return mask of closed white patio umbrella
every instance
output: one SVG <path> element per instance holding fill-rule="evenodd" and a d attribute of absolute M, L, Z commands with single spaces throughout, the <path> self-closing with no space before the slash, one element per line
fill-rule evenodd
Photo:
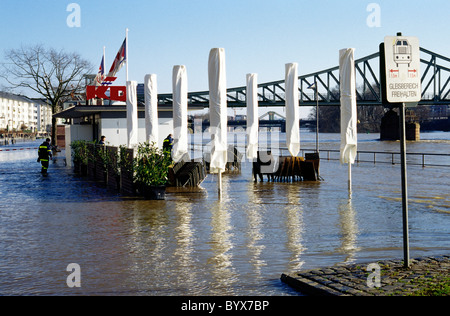
<path fill-rule="evenodd" d="M 292 156 L 297 156 L 300 150 L 300 134 L 299 119 L 300 121 L 299 112 L 299 101 L 298 78 L 298 63 L 289 63 L 285 65 L 285 72 L 286 114 L 286 144 L 288 149 Z"/>
<path fill-rule="evenodd" d="M 158 122 L 158 108 L 157 85 L 157 74 L 149 74 L 144 77 L 144 85 L 145 107 L 145 119 L 146 141 L 150 143 L 154 143 L 158 146 L 159 137 Z"/>
<path fill-rule="evenodd" d="M 173 75 L 172 79 L 173 87 L 173 117 L 174 139 L 174 143 L 172 153 L 172 158 L 175 162 L 179 162 L 185 155 L 188 155 L 188 129 L 187 106 L 187 97 L 188 93 L 187 82 L 187 76 L 186 67 L 183 65 L 178 65 L 173 67 Z"/>
<path fill-rule="evenodd" d="M 352 181 L 351 176 L 351 166 L 354 162 L 357 154 L 357 120 L 356 97 L 356 84 L 354 58 L 354 49 L 351 48 L 339 50 L 340 87 L 341 118 L 340 119 L 341 129 L 340 162 L 343 164 L 348 163 L 348 186 L 349 194 L 351 194 Z"/>
<path fill-rule="evenodd" d="M 247 148 L 247 159 L 252 160 L 257 159 L 258 145 L 258 139 L 259 121 L 258 110 L 257 87 L 257 74 L 247 74 L 247 86 L 246 90 L 247 120 L 247 137 L 248 141 Z"/>
<path fill-rule="evenodd" d="M 138 144 L 138 121 L 137 98 L 137 81 L 127 81 L 126 84 L 127 96 L 126 100 L 127 116 L 127 144 L 128 148 L 132 148 Z"/>
<path fill-rule="evenodd" d="M 212 145 L 211 152 L 210 173 L 218 173 L 218 191 L 220 196 L 222 192 L 222 173 L 225 171 L 227 159 L 227 105 L 226 82 L 225 52 L 224 48 L 214 48 L 210 50 L 208 65 L 209 89 L 209 94 L 210 98 L 209 102 L 210 118 L 211 143 Z"/>

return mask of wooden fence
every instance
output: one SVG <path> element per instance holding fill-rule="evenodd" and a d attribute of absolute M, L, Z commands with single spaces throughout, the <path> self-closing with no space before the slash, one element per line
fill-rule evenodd
<path fill-rule="evenodd" d="M 101 183 L 112 189 L 116 190 L 127 196 L 133 196 L 137 194 L 137 189 L 134 180 L 133 162 L 134 156 L 134 149 L 122 147 L 107 146 L 89 143 L 86 144 L 87 165 L 83 165 L 74 163 L 74 172 L 88 177 L 94 181 Z M 169 175 L 170 185 L 179 187 L 186 186 L 196 187 L 205 179 L 207 175 L 204 162 L 186 162 L 182 161 L 174 165 L 169 171 Z"/>
<path fill-rule="evenodd" d="M 112 189 L 117 190 L 126 195 L 134 195 L 136 192 L 133 180 L 133 160 L 134 154 L 133 149 L 126 149 L 122 148 L 120 156 L 118 147 L 98 145 L 87 143 L 87 167 L 79 164 L 74 164 L 74 172 L 86 176 L 93 180 L 103 184 Z"/>

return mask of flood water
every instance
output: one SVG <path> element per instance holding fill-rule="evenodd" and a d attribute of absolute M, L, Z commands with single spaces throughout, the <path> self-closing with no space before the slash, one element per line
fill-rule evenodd
<path fill-rule="evenodd" d="M 169 189 L 166 201 L 150 201 L 121 196 L 92 181 L 74 175 L 71 169 L 64 165 L 63 154 L 50 166 L 48 178 L 41 176 L 35 148 L 40 142 L 18 144 L 0 149 L 24 149 L 12 151 L 0 151 L 0 295 L 296 295 L 300 295 L 280 281 L 281 274 L 307 269 L 354 263 L 368 263 L 386 259 L 403 259 L 400 164 L 366 162 L 352 165 L 353 188 L 352 199 L 347 198 L 347 166 L 322 158 L 320 168 L 323 181 L 311 183 L 253 183 L 250 163 L 244 161 L 242 173 L 223 175 L 223 198 L 218 198 L 216 176 L 210 174 L 198 189 Z M 412 257 L 450 254 L 450 167 L 412 166 L 408 167 L 410 253 Z M 422 141 L 407 143 L 407 151 L 450 154 L 450 133 L 435 133 L 421 134 Z M 399 142 L 380 142 L 377 134 L 359 135 L 358 150 L 399 152 Z M 69 274 L 66 269 L 70 263 L 78 263 L 81 269 L 81 288 L 69 288 L 65 282 Z M 339 149 L 339 134 L 320 134 L 320 149 Z M 302 147 L 314 148 L 315 133 L 301 134 Z M 441 157 L 439 163 L 450 165 L 449 157 Z"/>

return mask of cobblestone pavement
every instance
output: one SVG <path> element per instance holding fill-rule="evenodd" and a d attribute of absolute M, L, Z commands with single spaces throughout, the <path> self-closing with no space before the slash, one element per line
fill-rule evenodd
<path fill-rule="evenodd" d="M 304 271 L 291 275 L 282 274 L 281 280 L 305 295 L 326 296 L 406 296 L 422 289 L 423 283 L 436 283 L 445 279 L 448 281 L 450 269 L 450 255 L 435 257 L 429 257 L 410 259 L 411 263 L 409 268 L 405 268 L 403 264 L 403 260 L 381 261 L 374 264 L 356 264 L 349 266 L 339 266 L 328 268 Z"/>

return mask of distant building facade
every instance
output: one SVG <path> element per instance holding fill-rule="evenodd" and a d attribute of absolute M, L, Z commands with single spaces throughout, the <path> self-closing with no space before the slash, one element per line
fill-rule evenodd
<path fill-rule="evenodd" d="M 15 131 L 28 130 L 32 132 L 51 132 L 52 116 L 52 111 L 51 106 L 44 101 L 39 99 L 30 99 L 26 97 L 0 91 L 0 130 L 12 132 Z"/>

